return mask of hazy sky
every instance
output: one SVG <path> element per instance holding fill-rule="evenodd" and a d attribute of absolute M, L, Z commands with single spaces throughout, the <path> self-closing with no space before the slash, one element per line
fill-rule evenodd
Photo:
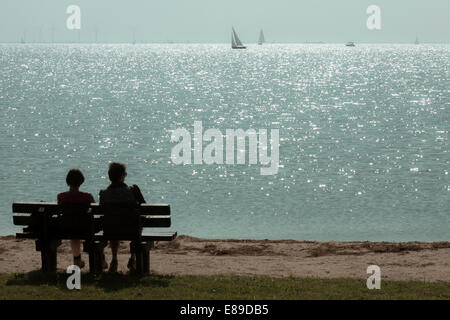
<path fill-rule="evenodd" d="M 102 42 L 127 42 L 133 40 L 133 28 L 138 42 L 159 42 L 163 41 L 186 42 L 229 42 L 231 25 L 235 27 L 243 43 L 257 42 L 259 29 L 263 28 L 267 41 L 288 42 L 320 41 L 331 42 L 345 42 L 351 40 L 359 42 L 413 42 L 417 34 L 422 42 L 450 42 L 450 0 L 68 0 L 0 0 L 0 42 L 19 41 L 24 34 L 27 41 L 51 41 L 53 33 L 55 41 L 78 41 L 78 35 L 82 42 L 92 42 L 95 38 L 95 30 L 98 30 L 98 40 Z M 78 5 L 81 9 L 81 32 L 66 29 L 66 9 L 71 4 Z M 371 31 L 366 28 L 367 8 L 371 4 L 381 7 L 381 30 Z"/>

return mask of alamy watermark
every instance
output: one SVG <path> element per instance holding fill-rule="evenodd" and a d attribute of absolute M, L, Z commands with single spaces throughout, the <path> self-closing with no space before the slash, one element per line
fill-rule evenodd
<path fill-rule="evenodd" d="M 71 265 L 67 268 L 66 273 L 68 274 L 72 274 L 67 278 L 66 285 L 69 290 L 71 290 L 75 289 L 80 290 L 81 288 L 81 273 L 80 268 L 76 265 Z"/>
<path fill-rule="evenodd" d="M 66 13 L 71 15 L 66 19 L 66 25 L 67 29 L 72 30 L 77 30 L 81 29 L 81 10 L 79 6 L 75 5 L 71 5 L 67 7 L 66 12 Z"/>
<path fill-rule="evenodd" d="M 371 5 L 367 8 L 366 13 L 370 15 L 367 19 L 366 24 L 367 28 L 370 30 L 381 30 L 381 10 L 379 6 L 375 5 Z"/>
<path fill-rule="evenodd" d="M 366 10 L 366 14 L 370 15 L 366 19 L 366 25 L 369 30 L 381 30 L 381 8 L 377 5 L 369 5 Z M 66 21 L 66 25 L 67 29 L 72 30 L 81 30 L 81 10 L 80 6 L 71 4 L 66 9 L 66 13 L 70 15 Z"/>
<path fill-rule="evenodd" d="M 268 139 L 268 129 L 249 129 L 245 131 L 242 129 L 226 129 L 225 135 L 218 129 L 212 128 L 203 132 L 203 128 L 202 121 L 194 121 L 194 128 L 193 137 L 187 128 L 180 128 L 173 130 L 171 137 L 171 142 L 179 142 L 172 148 L 171 159 L 174 164 L 226 164 L 230 165 L 235 164 L 246 164 L 246 140 L 248 140 L 248 164 L 260 164 L 267 167 L 260 168 L 260 175 L 274 175 L 278 173 L 279 163 L 279 129 L 270 129 L 270 139 Z M 203 142 L 209 142 L 204 149 Z M 225 162 L 224 159 L 224 144 L 225 146 Z"/>
<path fill-rule="evenodd" d="M 375 265 L 371 265 L 367 267 L 367 274 L 371 274 L 369 278 L 367 279 L 366 284 L 366 285 L 369 290 L 376 289 L 381 289 L 381 271 L 379 266 Z"/>

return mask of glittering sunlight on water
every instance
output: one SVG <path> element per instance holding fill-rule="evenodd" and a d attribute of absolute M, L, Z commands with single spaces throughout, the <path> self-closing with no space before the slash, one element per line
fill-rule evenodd
<path fill-rule="evenodd" d="M 14 233 L 11 215 L 11 202 L 38 200 L 55 201 L 56 194 L 65 189 L 65 173 L 72 167 L 79 167 L 87 177 L 82 189 L 93 193 L 98 201 L 98 190 L 107 186 L 107 166 L 109 161 L 118 160 L 128 164 L 128 182 L 138 184 L 149 202 L 170 203 L 173 211 L 173 229 L 182 234 L 218 238 L 249 238 L 331 240 L 450 240 L 450 177 L 449 134 L 450 122 L 450 45 L 361 45 L 353 49 L 339 45 L 276 45 L 250 46 L 248 50 L 231 50 L 228 45 L 0 45 L 0 121 L 1 139 L 0 179 L 2 186 L 0 197 L 0 234 Z M 261 176 L 257 165 L 176 165 L 171 162 L 171 130 L 182 127 L 192 130 L 194 121 L 202 121 L 205 129 L 280 129 L 280 167 L 277 175 Z"/>

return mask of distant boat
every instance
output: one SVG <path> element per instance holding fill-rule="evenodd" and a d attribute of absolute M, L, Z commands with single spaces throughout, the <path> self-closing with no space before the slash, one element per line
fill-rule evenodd
<path fill-rule="evenodd" d="M 243 45 L 238 36 L 233 27 L 232 26 L 231 41 L 232 49 L 246 49 L 246 46 Z"/>
<path fill-rule="evenodd" d="M 350 47 L 355 47 L 355 43 L 353 42 L 347 42 L 345 45 L 345 46 Z"/>
<path fill-rule="evenodd" d="M 258 45 L 262 45 L 265 41 L 265 39 L 264 34 L 262 29 L 261 28 L 259 36 Z"/>
<path fill-rule="evenodd" d="M 417 36 L 416 37 L 415 43 L 416 45 L 419 44 L 419 40 Z"/>

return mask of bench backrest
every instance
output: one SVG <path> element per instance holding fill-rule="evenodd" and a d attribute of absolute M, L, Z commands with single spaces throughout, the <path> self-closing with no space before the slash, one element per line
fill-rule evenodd
<path fill-rule="evenodd" d="M 77 239 L 85 239 L 93 236 L 94 232 L 94 218 L 92 214 L 89 205 L 61 205 L 60 208 L 61 210 L 57 217 L 50 226 L 50 231 L 57 236 L 68 238 Z"/>
<path fill-rule="evenodd" d="M 138 237 L 141 233 L 141 216 L 140 216 L 137 208 L 131 208 L 127 206 L 113 205 L 103 205 L 104 209 L 103 222 L 103 233 L 106 237 L 119 238 L 134 238 Z"/>
<path fill-rule="evenodd" d="M 32 213 L 36 212 L 45 213 L 56 213 L 60 212 L 62 205 L 52 202 L 15 202 L 12 206 L 13 213 Z M 145 203 L 138 206 L 140 215 L 161 216 L 170 216 L 170 204 L 151 204 Z M 88 205 L 91 209 L 91 213 L 95 215 L 99 215 L 104 214 L 108 207 L 97 203 L 92 203 Z"/>
<path fill-rule="evenodd" d="M 13 218 L 14 225 L 28 226 L 37 227 L 41 232 L 54 234 L 55 232 L 61 238 L 69 238 L 80 233 L 85 236 L 79 238 L 83 240 L 93 227 L 97 231 L 103 230 L 110 234 L 119 237 L 123 234 L 134 234 L 143 227 L 171 227 L 170 206 L 167 204 L 142 204 L 135 208 L 123 208 L 117 205 L 101 205 L 93 203 L 85 206 L 73 205 L 59 205 L 55 203 L 41 202 L 20 202 L 12 204 Z M 130 210 L 134 211 L 134 215 L 130 215 Z"/>

